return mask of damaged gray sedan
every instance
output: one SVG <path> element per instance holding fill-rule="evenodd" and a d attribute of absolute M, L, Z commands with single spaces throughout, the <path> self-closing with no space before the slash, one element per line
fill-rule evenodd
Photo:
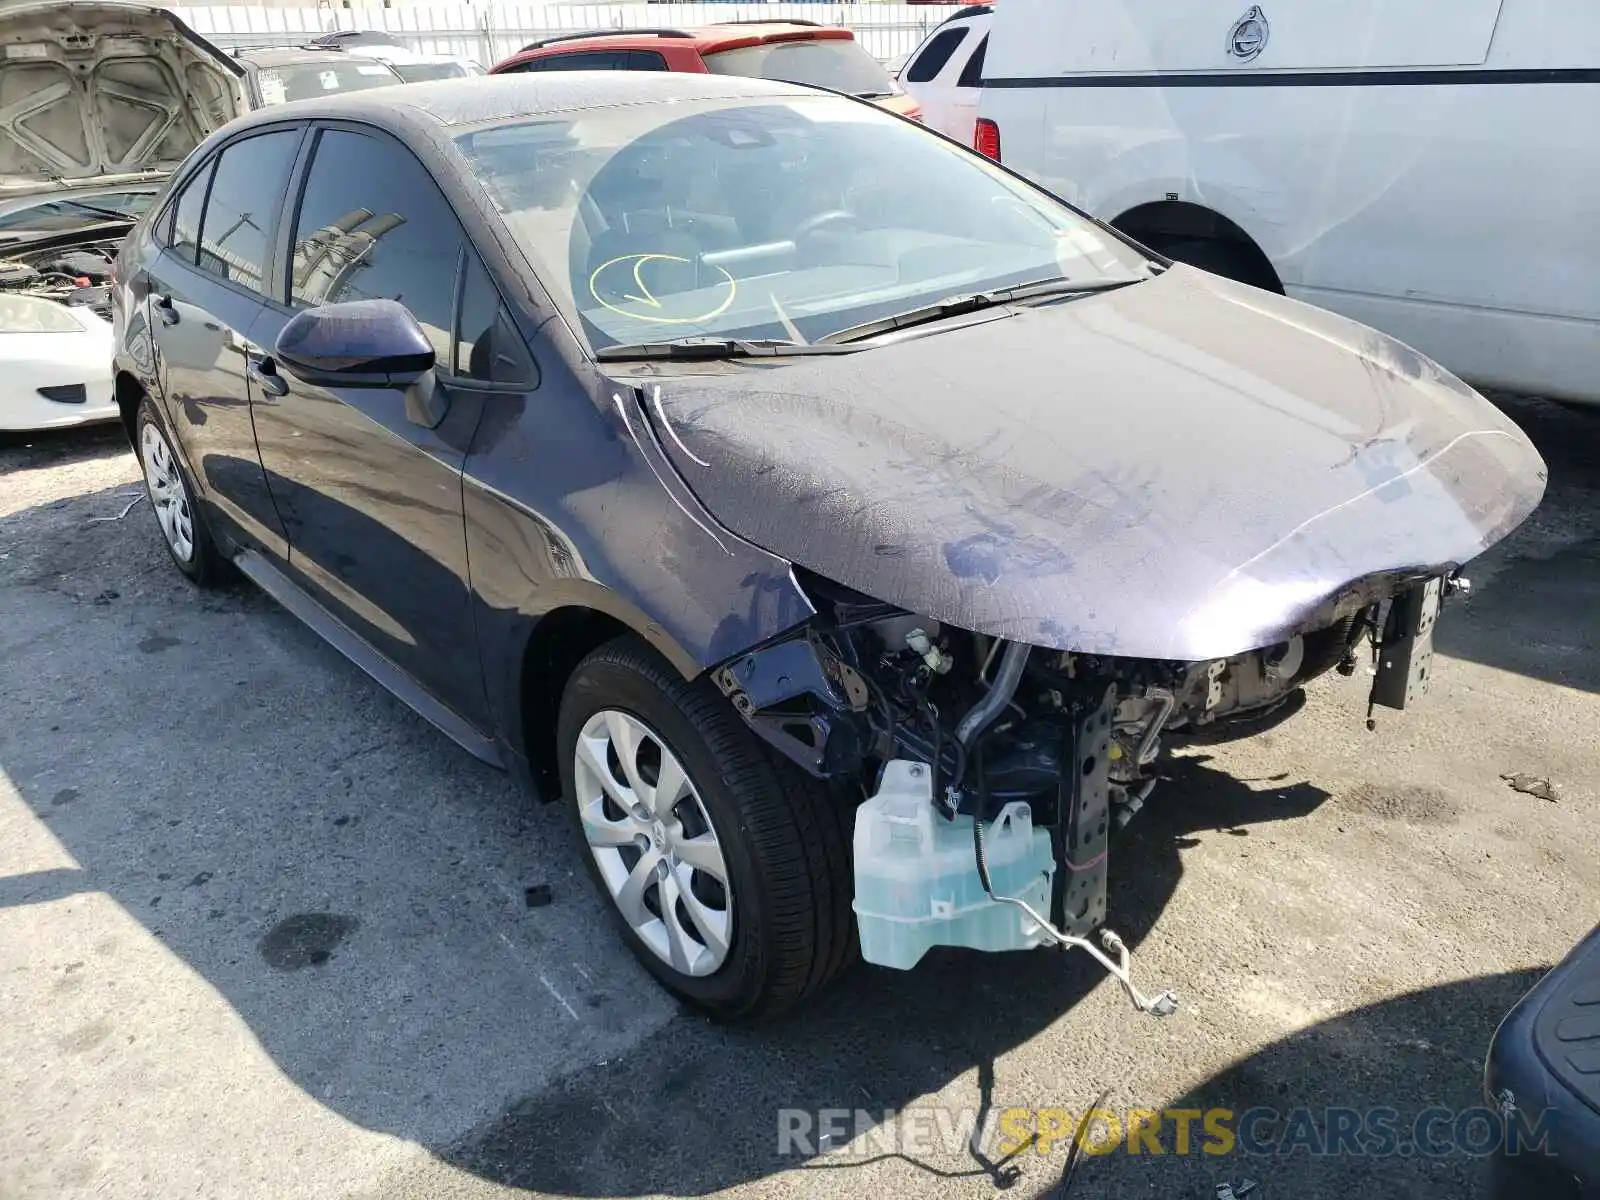
<path fill-rule="evenodd" d="M 570 809 L 586 861 L 639 959 L 677 995 L 725 1019 L 776 1012 L 809 998 L 855 958 L 908 969 L 936 944 L 987 952 L 1059 944 L 1095 955 L 1142 1010 L 1170 1012 L 1173 997 L 1140 992 L 1106 906 L 1117 832 L 1150 800 L 1164 750 L 1183 736 L 1244 734 L 1292 715 L 1319 674 L 1359 675 L 1373 703 L 1404 709 L 1427 690 L 1433 624 L 1466 563 L 1523 522 L 1541 498 L 1545 467 L 1521 431 L 1475 392 L 1399 343 L 1340 317 L 1159 259 L 986 159 L 867 104 L 784 84 L 706 76 L 591 72 L 459 81 L 312 101 L 245 118 L 203 145 L 125 249 L 117 294 L 118 396 L 176 564 L 201 583 L 231 562 L 472 753 L 517 773 Z M 258 237 L 212 246 L 250 196 L 265 196 Z M 242 348 L 242 373 L 205 348 L 219 326 Z"/>

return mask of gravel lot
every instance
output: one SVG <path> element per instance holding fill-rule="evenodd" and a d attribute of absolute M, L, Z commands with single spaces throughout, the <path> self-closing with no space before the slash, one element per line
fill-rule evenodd
<path fill-rule="evenodd" d="M 626 956 L 582 874 L 560 812 L 538 808 L 413 716 L 267 600 L 247 588 L 198 593 L 167 562 L 148 503 L 138 502 L 137 468 L 115 428 L 0 443 L 0 1096 L 0 1197 L 482 1197 L 520 1195 L 991 1195 L 996 1182 L 957 1142 L 899 1155 L 779 1156 L 777 1109 L 1056 1106 L 1079 1111 L 1107 1088 L 1109 1106 L 1390 1105 L 1407 1119 L 1430 1104 L 1475 1105 L 1483 1050 L 1503 1010 L 1596 921 L 1600 854 L 1600 415 L 1506 398 L 1551 462 L 1551 492 L 1529 525 L 1474 569 L 1475 596 L 1446 615 L 1436 689 L 1424 707 L 1365 727 L 1360 681 L 1329 681 L 1296 720 L 1250 742 L 1189 750 L 1113 854 L 1112 923 L 1134 949 L 1138 978 L 1182 993 L 1183 1009 L 1166 1022 L 1140 1017 L 1081 955 L 935 956 L 909 975 L 862 968 L 801 1019 L 728 1033 L 677 1010 Z M 1220 1181 L 1257 1180 L 1254 1200 L 1479 1194 L 1483 1166 L 1470 1156 L 1311 1159 L 1303 1152 L 1277 1159 L 1096 1156 L 1081 1169 L 1073 1196 L 1213 1197 Z M 1021 1157 L 1013 1195 L 1040 1195 L 1061 1172 L 1062 1151 Z M 1502 775 L 1548 777 L 1557 801 L 1513 791 Z M 528 908 L 524 888 L 549 883 L 554 903 Z"/>

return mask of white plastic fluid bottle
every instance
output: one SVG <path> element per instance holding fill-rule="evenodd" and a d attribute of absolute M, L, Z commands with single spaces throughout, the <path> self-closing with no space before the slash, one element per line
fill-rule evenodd
<path fill-rule="evenodd" d="M 992 951 L 1031 949 L 1049 940 L 1041 927 L 1016 906 L 999 903 L 985 891 L 977 869 L 971 816 L 948 820 L 934 810 L 931 768 L 926 764 L 893 759 L 885 764 L 877 792 L 857 809 L 853 845 L 856 912 L 863 958 L 879 965 L 909 970 L 936 944 Z M 985 826 L 985 856 L 995 894 L 1024 900 L 1040 914 L 1048 915 L 1054 866 L 1049 833 L 1033 827 L 1029 805 L 1013 801 Z"/>

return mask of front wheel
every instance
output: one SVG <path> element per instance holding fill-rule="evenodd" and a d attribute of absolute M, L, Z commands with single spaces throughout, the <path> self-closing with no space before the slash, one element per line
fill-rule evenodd
<path fill-rule="evenodd" d="M 669 990 L 693 1005 L 725 1020 L 775 1015 L 809 998 L 852 961 L 856 944 L 851 908 L 852 883 L 845 801 L 766 749 L 706 678 L 689 683 L 639 640 L 626 636 L 597 649 L 577 667 L 563 695 L 558 728 L 565 800 L 581 837 L 586 861 L 639 961 Z"/>

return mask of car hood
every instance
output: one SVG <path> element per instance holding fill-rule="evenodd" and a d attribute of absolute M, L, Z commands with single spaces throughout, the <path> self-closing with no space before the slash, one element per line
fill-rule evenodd
<path fill-rule="evenodd" d="M 898 606 L 976 632 L 1079 652 L 1197 661 L 1271 645 L 1389 593 L 1401 580 L 1457 567 L 1503 537 L 1534 510 L 1544 491 L 1546 466 L 1522 431 L 1480 395 L 1403 344 L 1340 316 L 1178 265 L 1152 280 L 846 356 L 732 361 L 707 374 L 666 374 L 639 390 L 666 452 L 706 508 L 735 533 L 794 563 Z"/>
<path fill-rule="evenodd" d="M 167 11 L 132 4 L 89 2 L 0 5 L 0 196 L 55 190 L 66 181 L 100 180 L 110 182 L 169 173 L 209 134 L 245 110 L 239 65 Z"/>

